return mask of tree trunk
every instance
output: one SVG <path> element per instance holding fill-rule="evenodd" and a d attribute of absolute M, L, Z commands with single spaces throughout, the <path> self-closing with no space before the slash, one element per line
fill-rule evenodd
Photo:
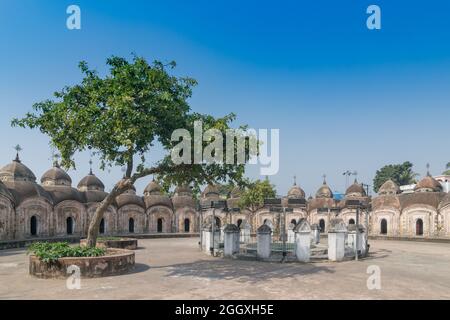
<path fill-rule="evenodd" d="M 127 190 L 132 184 L 131 180 L 127 179 L 128 180 L 122 180 L 117 183 L 112 190 L 108 195 L 100 204 L 97 208 L 94 215 L 92 220 L 90 223 L 87 236 L 87 247 L 96 247 L 97 239 L 99 231 L 100 224 L 103 217 L 109 206 L 113 203 L 117 196 L 118 196 Z"/>
<path fill-rule="evenodd" d="M 110 205 L 115 201 L 116 197 L 120 195 L 127 190 L 132 187 L 135 182 L 140 178 L 153 174 L 162 172 L 164 170 L 177 170 L 181 171 L 190 169 L 193 165 L 188 164 L 188 165 L 183 164 L 179 165 L 169 168 L 160 167 L 148 168 L 136 173 L 130 177 L 131 171 L 133 164 L 131 160 L 128 165 L 126 176 L 125 178 L 119 181 L 108 195 L 100 204 L 97 208 L 95 212 L 94 216 L 89 226 L 87 237 L 87 247 L 95 247 L 99 231 L 99 227 L 104 214 Z"/>

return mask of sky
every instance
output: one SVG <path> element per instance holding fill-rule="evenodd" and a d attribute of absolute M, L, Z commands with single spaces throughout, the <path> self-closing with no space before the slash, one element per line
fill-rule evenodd
<path fill-rule="evenodd" d="M 62 1 L 0 0 L 0 165 L 7 165 L 15 156 L 14 145 L 21 144 L 21 159 L 39 178 L 52 164 L 48 138 L 37 131 L 10 127 L 11 118 L 22 116 L 32 108 L 33 103 L 50 98 L 54 92 L 81 79 L 77 64 L 84 59 L 91 67 L 105 73 L 105 59 L 113 54 L 129 58 L 133 52 L 150 60 L 177 61 L 176 75 L 194 77 L 199 82 L 190 101 L 192 110 L 220 116 L 232 112 L 237 114 L 236 124 L 246 124 L 255 129 L 280 129 L 280 171 L 270 178 L 280 194 L 286 194 L 293 183 L 293 175 L 309 197 L 321 186 L 323 173 L 333 191 L 344 191 L 346 186 L 345 170 L 357 171 L 359 181 L 371 185 L 377 169 L 387 164 L 411 161 L 417 174 L 425 175 L 427 162 L 433 175 L 440 174 L 450 159 L 449 136 L 450 102 L 450 2 L 446 0 L 406 1 L 399 0 L 281 1 L 205 1 L 148 1 L 80 0 Z M 367 7 L 376 3 L 381 9 L 381 30 L 370 30 L 366 27 Z M 94 158 L 94 171 L 109 189 L 123 175 L 119 167 L 103 172 L 96 168 L 98 162 Z M 74 4 L 81 8 L 81 30 L 70 30 L 66 28 L 67 7 Z M 76 156 L 77 170 L 69 171 L 75 184 L 89 171 L 89 154 L 80 154 Z M 252 166 L 247 170 L 250 178 L 259 178 L 259 168 Z M 157 148 L 149 154 L 151 161 L 158 160 L 162 153 Z M 142 192 L 150 177 L 138 183 L 138 192 Z"/>

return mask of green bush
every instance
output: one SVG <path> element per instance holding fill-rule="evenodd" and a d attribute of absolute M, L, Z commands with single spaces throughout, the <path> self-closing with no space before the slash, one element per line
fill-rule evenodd
<path fill-rule="evenodd" d="M 47 242 L 36 242 L 28 247 L 28 253 L 32 253 L 36 255 L 42 261 L 47 263 L 51 263 L 56 261 L 60 258 L 67 257 L 93 257 L 102 256 L 106 254 L 106 250 L 101 248 L 95 248 L 76 246 L 71 246 L 66 242 L 57 242 L 53 243 Z"/>

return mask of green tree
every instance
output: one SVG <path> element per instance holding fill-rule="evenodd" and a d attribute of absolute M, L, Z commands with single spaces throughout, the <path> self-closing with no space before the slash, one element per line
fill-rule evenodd
<path fill-rule="evenodd" d="M 275 186 L 271 184 L 269 180 L 265 179 L 266 180 L 247 181 L 246 186 L 240 198 L 239 203 L 239 207 L 250 211 L 252 215 L 258 210 L 264 206 L 264 199 L 270 198 L 274 198 L 276 195 Z"/>
<path fill-rule="evenodd" d="M 416 182 L 415 178 L 416 178 L 418 174 L 412 171 L 413 164 L 407 160 L 405 163 L 399 164 L 387 165 L 378 170 L 377 171 L 375 177 L 373 181 L 374 189 L 375 192 L 378 192 L 379 188 L 388 180 L 390 179 L 399 185 L 404 185 L 411 184 Z"/>
<path fill-rule="evenodd" d="M 156 61 L 150 64 L 143 58 L 134 55 L 131 61 L 114 55 L 105 61 L 110 70 L 103 78 L 85 62 L 79 64 L 83 77 L 80 83 L 72 86 L 67 86 L 54 94 L 55 98 L 33 104 L 33 112 L 27 113 L 22 119 L 13 119 L 12 125 L 39 130 L 49 136 L 52 145 L 58 149 L 61 155 L 62 165 L 66 168 L 75 167 L 74 153 L 89 150 L 100 158 L 102 170 L 107 166 L 120 166 L 126 168 L 124 177 L 114 185 L 113 189 L 99 205 L 89 226 L 87 246 L 95 247 L 100 223 L 104 213 L 117 196 L 129 189 L 138 179 L 152 174 L 166 186 L 185 184 L 191 184 L 197 191 L 201 185 L 223 181 L 232 181 L 239 183 L 243 178 L 245 164 L 226 164 L 222 162 L 196 164 L 190 163 L 175 164 L 170 155 L 175 145 L 180 143 L 171 141 L 173 130 L 181 128 L 186 129 L 194 137 L 194 121 L 201 120 L 203 124 L 203 130 L 214 128 L 224 133 L 235 119 L 235 114 L 230 114 L 220 118 L 191 112 L 188 100 L 196 83 L 194 79 L 174 76 L 169 73 L 175 66 L 174 62 L 167 64 Z M 167 153 L 162 159 L 155 161 L 153 166 L 147 166 L 146 161 L 150 150 L 156 141 L 160 143 Z M 212 140 L 203 142 L 203 148 L 207 145 Z"/>
<path fill-rule="evenodd" d="M 450 163 L 449 161 L 446 165 L 446 170 L 441 174 L 446 175 L 450 175 Z"/>

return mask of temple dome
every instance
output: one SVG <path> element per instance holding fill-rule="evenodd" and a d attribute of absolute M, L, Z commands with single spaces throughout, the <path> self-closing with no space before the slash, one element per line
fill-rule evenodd
<path fill-rule="evenodd" d="M 140 207 L 145 208 L 145 204 L 143 198 L 136 195 L 136 189 L 133 184 L 130 188 L 123 193 L 116 197 L 116 203 L 118 208 L 120 208 L 126 205 L 136 205 Z"/>
<path fill-rule="evenodd" d="M 240 198 L 243 192 L 242 188 L 238 187 L 240 186 L 235 186 L 232 190 L 230 195 L 232 199 Z"/>
<path fill-rule="evenodd" d="M 53 167 L 44 173 L 41 179 L 41 184 L 44 185 L 48 186 L 53 185 L 58 185 L 71 186 L 72 182 L 72 181 L 71 177 L 67 174 L 67 172 L 60 168 L 60 166 L 56 162 Z"/>
<path fill-rule="evenodd" d="M 429 175 L 428 175 L 421 180 L 420 180 L 418 184 L 415 186 L 414 191 L 417 192 L 439 192 L 443 189 L 441 184 L 435 179 Z"/>
<path fill-rule="evenodd" d="M 365 191 L 363 186 L 357 182 L 356 178 L 354 182 L 346 191 L 346 196 L 355 197 L 362 197 L 367 196 L 366 191 Z"/>
<path fill-rule="evenodd" d="M 192 197 L 193 194 L 192 191 L 191 187 L 187 185 L 180 185 L 182 186 L 177 186 L 174 191 L 174 197 L 181 196 L 187 196 Z"/>
<path fill-rule="evenodd" d="M 6 185 L 0 181 L 0 195 L 6 197 L 8 199 L 12 202 L 14 202 L 15 199 L 14 198 L 10 191 L 8 189 Z"/>
<path fill-rule="evenodd" d="M 378 192 L 379 195 L 394 195 L 400 193 L 400 189 L 399 187 L 393 180 L 389 179 L 380 187 L 380 188 Z"/>
<path fill-rule="evenodd" d="M 77 187 L 81 191 L 104 191 L 105 187 L 101 180 L 97 177 L 91 172 L 80 181 Z"/>
<path fill-rule="evenodd" d="M 155 206 L 165 206 L 171 208 L 173 207 L 172 202 L 170 198 L 166 195 L 163 192 L 163 190 L 161 186 L 154 180 L 147 185 L 147 186 L 144 191 L 144 200 L 146 208 L 149 208 Z"/>
<path fill-rule="evenodd" d="M 288 192 L 287 197 L 292 199 L 296 199 L 305 198 L 305 193 L 303 189 L 302 189 L 294 183 L 294 184 Z"/>
<path fill-rule="evenodd" d="M 162 193 L 162 187 L 154 180 L 152 180 L 146 187 L 144 190 L 144 194 L 145 196 L 156 195 L 161 195 Z"/>
<path fill-rule="evenodd" d="M 17 156 L 15 160 L 9 164 L 0 169 L 0 181 L 21 181 L 36 182 L 36 178 L 33 172 L 26 166 L 22 164 L 18 156 Z"/>
<path fill-rule="evenodd" d="M 322 186 L 317 190 L 316 194 L 316 198 L 333 198 L 333 193 L 329 186 L 327 184 L 325 180 L 324 179 Z"/>
<path fill-rule="evenodd" d="M 213 197 L 218 197 L 219 195 L 219 190 L 217 186 L 215 185 L 209 184 L 204 190 L 202 193 L 202 196 L 206 198 Z"/>

